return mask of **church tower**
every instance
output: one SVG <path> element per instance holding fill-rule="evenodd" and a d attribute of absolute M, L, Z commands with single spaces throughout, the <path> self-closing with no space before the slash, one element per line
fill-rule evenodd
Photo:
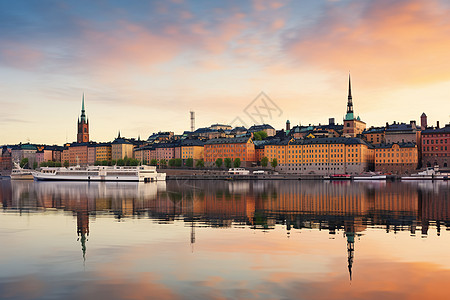
<path fill-rule="evenodd" d="M 78 128 L 77 139 L 77 143 L 82 143 L 89 142 L 89 123 L 85 113 L 84 93 L 83 92 L 82 103 L 81 115 L 78 121 Z"/>
<path fill-rule="evenodd" d="M 344 118 L 344 125 L 343 132 L 344 136 L 351 137 L 356 137 L 361 134 L 365 130 L 366 126 L 366 123 L 360 120 L 359 116 L 355 118 L 353 107 L 353 104 L 351 90 L 351 81 L 350 74 L 349 74 L 348 97 L 347 108 L 347 112 Z"/>

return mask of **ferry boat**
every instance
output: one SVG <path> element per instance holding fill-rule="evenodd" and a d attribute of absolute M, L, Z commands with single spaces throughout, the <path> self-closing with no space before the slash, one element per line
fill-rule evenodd
<path fill-rule="evenodd" d="M 228 171 L 229 174 L 232 175 L 249 175 L 250 173 L 250 171 L 243 168 L 230 168 Z"/>
<path fill-rule="evenodd" d="M 434 167 L 429 167 L 423 171 L 419 172 L 415 174 L 411 174 L 411 176 L 403 176 L 402 175 L 401 180 L 449 180 L 450 178 L 450 173 L 446 172 L 440 172 L 438 167 L 436 166 Z"/>
<path fill-rule="evenodd" d="M 25 169 L 21 168 L 19 164 L 15 162 L 14 163 L 15 168 L 11 170 L 11 172 L 10 176 L 11 180 L 33 180 L 33 171 L 29 169 Z"/>
<path fill-rule="evenodd" d="M 35 180 L 44 180 L 87 181 L 129 181 L 142 182 L 165 181 L 166 177 L 166 173 L 157 173 L 156 167 L 152 166 L 92 166 L 84 167 L 76 166 L 74 167 L 43 167 L 40 171 L 33 174 Z"/>

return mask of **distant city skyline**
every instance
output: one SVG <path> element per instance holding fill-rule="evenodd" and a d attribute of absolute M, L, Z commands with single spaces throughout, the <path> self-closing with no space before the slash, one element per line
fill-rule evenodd
<path fill-rule="evenodd" d="M 120 131 L 122 136 L 147 138 L 152 132 L 173 131 L 178 134 L 190 129 L 190 111 L 195 111 L 195 128 L 210 126 L 216 123 L 229 124 L 238 118 L 250 126 L 255 123 L 244 111 L 262 91 L 280 110 L 264 120 L 277 129 L 284 129 L 286 120 L 290 120 L 292 126 L 325 123 L 332 117 L 341 125 L 346 112 L 348 75 L 351 71 L 354 111 L 368 126 L 381 126 L 385 123 L 419 121 L 423 111 L 428 115 L 428 125 L 435 126 L 438 120 L 442 126 L 450 122 L 450 79 L 448 53 L 450 49 L 448 37 L 450 4 L 444 1 L 401 0 L 393 2 L 385 0 L 345 1 L 192 1 L 174 0 L 141 2 L 128 5 L 119 2 L 17 1 L 0 3 L 0 85 L 1 92 L 0 144 L 31 143 L 60 144 L 77 141 L 77 121 L 80 116 L 82 97 L 85 92 L 86 113 L 89 120 L 89 138 L 94 141 L 112 141 Z"/>

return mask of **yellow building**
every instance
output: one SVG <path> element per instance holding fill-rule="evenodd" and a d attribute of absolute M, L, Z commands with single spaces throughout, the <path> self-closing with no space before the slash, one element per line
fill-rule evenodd
<path fill-rule="evenodd" d="M 102 143 L 96 145 L 96 161 L 108 161 L 112 160 L 112 147 L 110 143 Z"/>
<path fill-rule="evenodd" d="M 112 142 L 111 147 L 111 159 L 113 160 L 124 159 L 125 157 L 129 158 L 133 158 L 133 152 L 134 146 L 131 142 L 126 139 L 122 138 L 117 138 Z"/>
<path fill-rule="evenodd" d="M 278 170 L 284 173 L 303 174 L 318 174 L 322 175 L 341 174 L 359 174 L 366 171 L 373 170 L 374 158 L 374 152 L 373 147 L 362 140 L 358 138 L 350 138 L 338 137 L 336 138 L 322 138 L 289 140 L 270 145 L 266 145 L 265 150 L 265 154 L 271 162 L 276 157 L 278 162 Z"/>
<path fill-rule="evenodd" d="M 418 149 L 416 144 L 412 143 L 395 143 L 391 144 L 381 144 L 375 146 L 375 170 L 379 172 L 385 173 L 398 174 L 408 174 L 413 173 L 416 169 L 418 165 Z"/>
<path fill-rule="evenodd" d="M 189 158 L 196 160 L 204 159 L 204 142 L 203 142 L 199 140 L 191 139 L 187 139 L 182 141 L 180 147 L 180 151 L 181 159 L 184 161 Z"/>

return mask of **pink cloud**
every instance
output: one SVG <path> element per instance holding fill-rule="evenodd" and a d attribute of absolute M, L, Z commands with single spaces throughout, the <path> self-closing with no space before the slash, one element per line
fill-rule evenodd
<path fill-rule="evenodd" d="M 329 70 L 350 70 L 356 73 L 369 75 L 378 84 L 387 84 L 391 82 L 412 83 L 426 83 L 450 79 L 450 75 L 447 71 L 450 65 L 447 55 L 450 51 L 450 41 L 448 37 L 450 30 L 449 11 L 441 7 L 434 1 L 372 1 L 368 7 L 363 7 L 361 3 L 352 3 L 347 7 L 342 8 L 334 4 L 330 4 L 327 12 L 318 23 L 299 39 L 289 44 L 286 51 L 299 61 Z M 354 17 L 359 14 L 358 18 Z"/>
<path fill-rule="evenodd" d="M 0 59 L 5 65 L 9 65 L 14 67 L 26 69 L 30 69 L 35 67 L 41 62 L 45 55 L 40 51 L 33 48 L 27 45 L 19 43 L 10 42 L 2 41 L 0 48 Z"/>

